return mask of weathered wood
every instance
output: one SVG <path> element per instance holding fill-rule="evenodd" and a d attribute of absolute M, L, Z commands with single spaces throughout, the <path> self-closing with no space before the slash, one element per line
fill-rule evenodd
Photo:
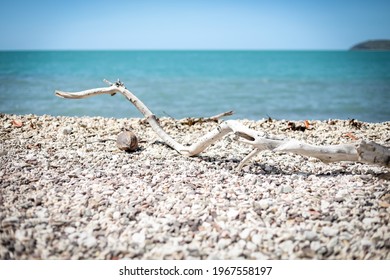
<path fill-rule="evenodd" d="M 233 111 L 228 111 L 211 117 L 204 118 L 202 117 L 198 118 L 194 118 L 190 117 L 185 119 L 180 122 L 182 124 L 189 125 L 189 126 L 193 125 L 197 123 L 212 122 L 218 122 L 220 118 L 233 115 Z"/>
<path fill-rule="evenodd" d="M 371 141 L 369 142 L 361 141 L 357 147 L 357 152 L 359 156 L 359 157 L 358 161 L 371 164 L 376 164 L 381 165 L 386 167 L 390 167 L 390 149 Z"/>
<path fill-rule="evenodd" d="M 56 95 L 63 98 L 77 99 L 86 98 L 93 96 L 99 95 L 106 94 L 114 95 L 115 93 L 119 92 L 137 108 L 147 120 L 149 124 L 152 128 L 167 145 L 178 151 L 185 150 L 184 146 L 180 144 L 167 134 L 160 125 L 155 115 L 145 106 L 141 100 L 140 100 L 124 86 L 125 85 L 118 80 L 116 83 L 111 83 L 106 80 L 104 81 L 109 84 L 109 87 L 92 89 L 84 91 L 77 92 L 73 92 L 55 91 Z"/>
<path fill-rule="evenodd" d="M 56 95 L 60 97 L 77 99 L 90 97 L 95 95 L 108 94 L 113 95 L 118 92 L 124 95 L 144 116 L 156 134 L 168 145 L 184 156 L 193 156 L 202 152 L 209 146 L 231 132 L 235 133 L 235 139 L 243 143 L 253 146 L 254 150 L 245 157 L 239 165 L 237 169 L 241 169 L 247 161 L 263 150 L 270 150 L 276 152 L 287 152 L 305 156 L 317 158 L 324 162 L 350 161 L 381 165 L 381 166 L 390 167 L 390 149 L 373 142 L 367 143 L 363 141 L 353 144 L 347 144 L 320 146 L 312 145 L 299 141 L 278 136 L 269 135 L 263 132 L 251 129 L 243 125 L 239 121 L 230 120 L 222 122 L 215 128 L 197 140 L 194 144 L 187 146 L 182 145 L 174 139 L 162 128 L 154 114 L 132 93 L 119 80 L 115 83 L 106 82 L 110 85 L 105 88 L 99 88 L 76 92 L 72 92 L 56 91 Z"/>

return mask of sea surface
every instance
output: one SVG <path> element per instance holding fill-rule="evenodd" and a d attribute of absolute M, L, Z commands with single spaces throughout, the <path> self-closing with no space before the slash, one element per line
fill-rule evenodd
<path fill-rule="evenodd" d="M 390 52 L 314 51 L 0 51 L 0 113 L 76 116 L 97 116 L 121 118 L 132 117 L 143 117 L 120 93 L 114 96 L 106 95 L 79 100 L 62 99 L 55 96 L 55 90 L 76 91 L 105 86 L 103 79 L 114 81 L 119 79 L 158 116 L 168 116 L 176 118 L 193 117 L 206 117 L 232 110 L 236 113 L 230 118 L 256 120 L 270 117 L 274 119 L 299 120 L 354 119 L 370 122 L 390 121 Z"/>

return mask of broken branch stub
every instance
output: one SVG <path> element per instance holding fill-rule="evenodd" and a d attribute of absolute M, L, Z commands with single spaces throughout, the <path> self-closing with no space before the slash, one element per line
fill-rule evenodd
<path fill-rule="evenodd" d="M 255 149 L 247 155 L 238 166 L 238 170 L 242 168 L 246 162 L 263 150 L 270 150 L 276 152 L 285 152 L 294 153 L 299 155 L 317 158 L 324 162 L 350 161 L 381 165 L 381 166 L 390 167 L 390 152 L 388 148 L 373 142 L 367 143 L 363 141 L 353 144 L 348 144 L 321 146 L 312 145 L 292 139 L 288 139 L 283 137 L 269 135 L 263 132 L 254 130 L 247 127 L 236 121 L 230 120 L 222 122 L 215 128 L 200 138 L 196 142 L 189 146 L 185 146 L 179 143 L 174 139 L 162 128 L 154 114 L 149 110 L 147 106 L 125 87 L 123 83 L 118 80 L 115 84 L 105 80 L 109 87 L 92 89 L 78 92 L 73 92 L 55 91 L 56 95 L 63 98 L 79 99 L 104 94 L 108 94 L 113 95 L 118 92 L 120 93 L 136 107 L 146 119 L 156 134 L 169 146 L 184 156 L 193 156 L 203 152 L 206 148 L 226 135 L 230 133 L 235 133 L 235 139 L 241 142 L 252 146 Z"/>
<path fill-rule="evenodd" d="M 180 122 L 183 124 L 191 126 L 197 123 L 212 122 L 218 122 L 219 119 L 226 116 L 230 116 L 233 115 L 233 111 L 228 111 L 211 117 L 205 118 L 202 117 L 198 118 L 187 118 Z"/>
<path fill-rule="evenodd" d="M 390 152 L 389 148 L 383 146 L 371 141 L 369 142 L 361 141 L 357 147 L 356 148 L 359 157 L 358 161 L 371 164 L 376 164 L 381 165 L 386 167 L 390 167 Z"/>

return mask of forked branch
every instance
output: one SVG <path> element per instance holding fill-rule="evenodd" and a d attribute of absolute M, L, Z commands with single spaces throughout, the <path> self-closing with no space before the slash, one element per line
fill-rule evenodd
<path fill-rule="evenodd" d="M 149 110 L 147 106 L 125 87 L 123 83 L 119 81 L 112 83 L 105 80 L 109 85 L 108 87 L 92 89 L 78 92 L 73 92 L 55 91 L 56 95 L 63 98 L 79 99 L 104 94 L 108 94 L 113 95 L 118 92 L 122 94 L 140 111 L 157 135 L 168 145 L 184 156 L 193 156 L 199 154 L 212 144 L 231 132 L 235 134 L 236 140 L 252 146 L 255 149 L 245 157 L 239 165 L 237 169 L 241 169 L 248 160 L 263 150 L 271 150 L 277 152 L 288 152 L 311 157 L 317 158 L 326 163 L 340 161 L 357 161 L 371 164 L 375 164 L 390 167 L 390 149 L 373 142 L 367 143 L 363 141 L 352 144 L 317 146 L 294 140 L 276 136 L 269 135 L 265 133 L 250 129 L 237 121 L 230 120 L 220 123 L 217 127 L 198 139 L 196 143 L 186 146 L 179 143 L 174 139 L 162 128 L 154 114 Z"/>
<path fill-rule="evenodd" d="M 110 85 L 104 88 L 99 88 L 76 92 L 72 92 L 56 91 L 55 94 L 60 97 L 64 98 L 77 99 L 85 98 L 97 95 L 108 94 L 113 95 L 118 92 L 124 95 L 126 99 L 130 101 L 142 114 L 155 132 L 166 144 L 177 151 L 181 154 L 187 156 L 193 156 L 200 153 L 209 146 L 230 132 L 232 130 L 224 123 L 222 123 L 214 129 L 202 137 L 195 143 L 189 146 L 185 146 L 179 143 L 174 139 L 162 128 L 154 114 L 149 110 L 147 106 L 125 87 L 123 83 L 119 81 L 112 83 L 106 80 L 103 80 Z"/>

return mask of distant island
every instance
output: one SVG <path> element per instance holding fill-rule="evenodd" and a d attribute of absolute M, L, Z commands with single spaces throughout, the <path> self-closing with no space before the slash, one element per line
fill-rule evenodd
<path fill-rule="evenodd" d="M 349 49 L 352 50 L 379 50 L 390 51 L 390 40 L 369 40 L 355 45 L 351 48 Z"/>

